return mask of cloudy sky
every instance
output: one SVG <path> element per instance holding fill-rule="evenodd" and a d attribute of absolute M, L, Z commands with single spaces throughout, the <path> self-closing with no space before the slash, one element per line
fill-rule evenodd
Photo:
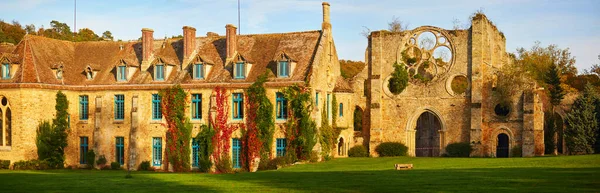
<path fill-rule="evenodd" d="M 426 2 L 393 0 L 330 0 L 333 31 L 340 58 L 364 61 L 364 51 L 368 41 L 361 34 L 365 27 L 374 31 L 387 28 L 387 24 L 394 16 L 409 24 L 410 29 L 424 25 L 429 25 L 452 29 L 454 19 L 466 24 L 470 15 L 477 10 L 482 10 L 499 28 L 506 35 L 508 52 L 513 52 L 520 47 L 530 48 L 536 41 L 540 41 L 542 45 L 555 44 L 562 48 L 569 48 L 577 61 L 576 65 L 580 70 L 589 68 L 593 64 L 600 64 L 600 0 L 594 0 L 431 0 Z M 85 1 L 79 0 L 77 4 L 77 28 L 87 27 L 99 34 L 106 30 L 111 31 L 116 39 L 130 40 L 139 38 L 143 27 L 155 29 L 155 38 L 182 34 L 182 26 L 187 25 L 195 27 L 199 36 L 211 31 L 224 35 L 226 23 L 237 24 L 237 0 L 119 0 Z M 241 0 L 241 34 L 289 32 L 320 29 L 322 17 L 321 1 L 309 0 Z M 74 0 L 0 0 L 3 10 L 0 14 L 0 19 L 7 21 L 17 20 L 22 24 L 33 24 L 37 27 L 49 27 L 50 20 L 56 20 L 67 23 L 73 28 Z"/>

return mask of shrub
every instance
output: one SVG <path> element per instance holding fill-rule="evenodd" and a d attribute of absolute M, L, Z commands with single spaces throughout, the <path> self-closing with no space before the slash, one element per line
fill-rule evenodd
<path fill-rule="evenodd" d="M 469 157 L 473 149 L 472 148 L 469 142 L 460 142 L 458 143 L 453 143 L 446 146 L 446 152 L 444 155 L 444 156 L 451 157 Z"/>
<path fill-rule="evenodd" d="M 268 162 L 267 167 L 264 169 L 271 170 L 275 170 L 281 167 L 288 165 L 288 164 L 285 157 L 276 157 Z"/>
<path fill-rule="evenodd" d="M 518 145 L 516 147 L 515 145 L 512 149 L 511 147 L 511 157 L 522 157 L 522 147 Z"/>
<path fill-rule="evenodd" d="M 224 155 L 220 158 L 222 159 L 218 162 L 217 161 L 216 168 L 217 172 L 222 173 L 232 173 L 233 171 L 231 160 L 229 156 L 228 155 Z"/>
<path fill-rule="evenodd" d="M 208 159 L 199 159 L 199 163 L 197 164 L 199 164 L 198 168 L 200 172 L 209 172 L 212 166 L 212 162 Z"/>
<path fill-rule="evenodd" d="M 0 169 L 9 169 L 10 165 L 10 160 L 0 160 Z"/>
<path fill-rule="evenodd" d="M 408 85 L 408 73 L 406 69 L 403 64 L 398 64 L 398 62 L 394 63 L 394 70 L 388 83 L 388 87 L 390 91 L 391 92 L 396 95 L 401 93 Z"/>
<path fill-rule="evenodd" d="M 348 154 L 349 157 L 368 157 L 369 155 L 366 148 L 364 146 L 360 145 L 356 146 L 355 146 L 349 149 Z"/>
<path fill-rule="evenodd" d="M 90 167 L 88 168 L 93 168 L 95 164 L 95 152 L 93 150 L 89 150 L 86 154 L 85 156 L 86 156 L 85 158 L 88 166 Z"/>
<path fill-rule="evenodd" d="M 310 155 L 309 153 L 309 157 L 308 161 L 312 163 L 318 162 L 319 160 L 319 156 L 318 152 L 315 151 L 311 151 Z"/>
<path fill-rule="evenodd" d="M 406 156 L 408 148 L 403 144 L 398 142 L 385 142 L 378 145 L 375 150 L 379 155 L 381 157 L 400 156 Z"/>
<path fill-rule="evenodd" d="M 104 155 L 100 155 L 97 161 L 96 162 L 97 165 L 101 167 L 103 167 L 107 162 L 107 161 Z"/>
<path fill-rule="evenodd" d="M 111 165 L 111 169 L 113 170 L 117 170 L 121 169 L 121 164 L 118 162 L 112 162 Z"/>
<path fill-rule="evenodd" d="M 111 170 L 112 169 L 110 165 L 102 165 L 104 166 L 100 166 L 100 170 Z"/>
<path fill-rule="evenodd" d="M 153 170 L 151 168 L 150 161 L 142 161 L 140 165 L 139 166 L 138 170 L 141 171 L 149 171 Z"/>
<path fill-rule="evenodd" d="M 26 161 L 19 161 L 14 163 L 13 165 L 13 169 L 16 170 L 43 170 L 51 168 L 49 166 L 49 165 L 48 161 L 42 160 L 30 160 Z"/>

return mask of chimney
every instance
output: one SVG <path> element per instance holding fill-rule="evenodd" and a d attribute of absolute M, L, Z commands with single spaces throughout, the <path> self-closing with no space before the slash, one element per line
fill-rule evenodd
<path fill-rule="evenodd" d="M 237 27 L 231 24 L 227 24 L 226 27 L 226 43 L 227 51 L 226 49 L 227 57 L 227 58 L 231 58 L 237 50 L 237 37 L 236 33 Z"/>
<path fill-rule="evenodd" d="M 323 23 L 326 24 L 324 23 L 330 24 L 330 4 L 328 2 L 324 2 L 322 3 L 323 11 Z"/>
<path fill-rule="evenodd" d="M 142 62 L 148 62 L 148 61 L 152 55 L 153 47 L 153 30 L 148 28 L 143 28 L 142 31 Z"/>
<path fill-rule="evenodd" d="M 196 29 L 192 27 L 188 26 L 184 26 L 183 29 L 183 45 L 184 59 L 186 59 L 190 57 L 193 52 L 195 48 L 195 43 Z"/>

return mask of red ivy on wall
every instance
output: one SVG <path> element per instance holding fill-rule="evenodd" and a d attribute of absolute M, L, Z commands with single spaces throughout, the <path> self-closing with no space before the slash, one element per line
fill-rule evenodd
<path fill-rule="evenodd" d="M 256 122 L 253 120 L 256 120 L 257 114 L 253 109 L 258 109 L 260 104 L 254 101 L 250 101 L 248 96 L 246 96 L 246 101 L 245 105 L 248 110 L 245 114 L 246 116 L 246 124 L 242 131 L 243 135 L 242 140 L 242 155 L 241 159 L 242 161 L 243 167 L 250 171 L 253 166 L 253 160 L 260 157 L 260 151 L 262 147 L 262 143 L 258 136 L 258 130 Z M 269 161 L 267 160 L 261 160 L 264 161 Z"/>
<path fill-rule="evenodd" d="M 222 87 L 217 87 L 214 89 L 215 101 L 215 106 L 216 108 L 214 120 L 210 116 L 211 123 L 215 129 L 215 134 L 212 139 L 213 147 L 216 149 L 213 152 L 213 157 L 215 164 L 218 164 L 223 156 L 228 156 L 230 149 L 230 143 L 231 137 L 233 132 L 238 129 L 238 125 L 233 125 L 228 123 L 229 112 L 228 110 L 230 106 L 226 89 Z"/>

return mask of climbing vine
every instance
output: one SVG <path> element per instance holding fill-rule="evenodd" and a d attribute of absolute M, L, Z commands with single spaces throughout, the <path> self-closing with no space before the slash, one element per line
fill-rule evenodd
<path fill-rule="evenodd" d="M 312 106 L 309 88 L 302 86 L 295 85 L 283 89 L 283 93 L 288 100 L 290 109 L 288 119 L 286 123 L 286 129 L 285 134 L 288 141 L 287 152 L 295 154 L 295 159 L 300 159 L 304 160 L 308 159 L 311 152 L 316 143 L 316 124 L 310 117 Z"/>
<path fill-rule="evenodd" d="M 199 161 L 198 166 L 199 164 L 199 170 L 202 172 L 208 172 L 212 166 L 211 159 L 210 161 L 210 157 L 212 154 L 214 149 L 212 141 L 212 139 L 215 134 L 215 132 L 212 126 L 212 124 L 207 124 L 209 125 L 203 125 L 200 127 L 201 131 L 197 134 L 196 139 L 198 143 L 199 150 L 198 151 Z"/>
<path fill-rule="evenodd" d="M 401 93 L 408 85 L 408 73 L 404 64 L 400 64 L 397 62 L 395 63 L 394 64 L 394 70 L 390 79 L 389 78 L 388 87 L 390 91 L 390 92 L 396 95 Z"/>
<path fill-rule="evenodd" d="M 265 165 L 272 156 L 271 153 L 271 145 L 273 142 L 273 137 L 275 129 L 274 127 L 273 112 L 273 106 L 266 94 L 266 89 L 264 88 L 264 84 L 267 80 L 267 75 L 263 73 L 246 91 L 247 102 L 246 105 L 246 109 L 253 109 L 246 112 L 246 129 L 243 131 L 244 135 L 242 143 L 243 143 L 243 162 L 249 164 L 246 166 L 250 167 L 253 160 L 260 157 L 261 165 Z"/>
<path fill-rule="evenodd" d="M 166 122 L 163 126 L 167 127 L 166 140 L 166 149 L 165 153 L 168 160 L 165 166 L 168 168 L 170 163 L 175 172 L 179 172 L 188 171 L 190 168 L 190 143 L 192 126 L 188 118 L 185 117 L 185 109 L 187 102 L 186 100 L 187 94 L 179 84 L 174 86 L 160 91 L 159 94 L 161 97 L 161 104 L 162 114 Z"/>
<path fill-rule="evenodd" d="M 209 119 L 215 130 L 215 134 L 213 136 L 211 141 L 212 141 L 214 149 L 213 154 L 214 164 L 218 166 L 221 165 L 227 165 L 219 163 L 222 161 L 225 162 L 230 162 L 229 154 L 231 136 L 234 131 L 238 129 L 238 125 L 229 124 L 227 123 L 229 112 L 228 110 L 229 106 L 228 97 L 226 93 L 226 89 L 222 87 L 217 87 L 214 89 L 215 101 L 215 108 L 216 106 L 215 118 L 209 117 Z M 225 170 L 217 171 L 218 172 L 229 172 Z M 221 170 L 220 167 L 217 167 L 218 170 Z"/>
<path fill-rule="evenodd" d="M 326 110 L 322 112 L 321 117 L 322 123 L 321 121 L 320 134 L 320 140 L 322 148 L 322 154 L 326 160 L 331 159 L 331 152 L 335 147 L 336 142 L 343 128 L 339 128 L 336 123 L 337 119 L 338 111 L 336 95 L 334 93 L 332 101 L 333 106 L 332 107 L 332 125 L 329 125 L 328 117 Z M 326 105 L 325 103 L 323 109 L 326 109 Z"/>

